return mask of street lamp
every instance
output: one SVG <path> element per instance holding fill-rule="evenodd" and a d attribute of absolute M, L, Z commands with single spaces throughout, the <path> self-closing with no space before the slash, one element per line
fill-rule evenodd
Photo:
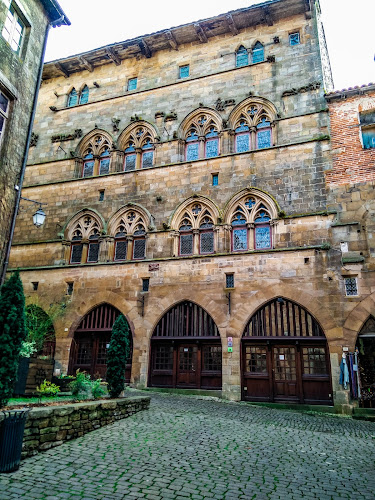
<path fill-rule="evenodd" d="M 46 216 L 42 208 L 42 205 L 46 205 L 46 203 L 42 203 L 37 201 L 21 197 L 22 200 L 28 201 L 36 204 L 40 206 L 39 207 L 35 213 L 33 215 L 33 221 L 34 225 L 38 228 L 42 226 L 45 220 Z"/>

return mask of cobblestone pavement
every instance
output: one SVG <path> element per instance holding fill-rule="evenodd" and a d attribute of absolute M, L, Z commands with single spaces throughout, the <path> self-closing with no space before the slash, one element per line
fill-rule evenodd
<path fill-rule="evenodd" d="M 287 411 L 250 406 L 244 403 L 233 403 L 173 395 L 152 394 L 151 409 L 88 434 L 83 437 L 23 461 L 18 472 L 0 475 L 0 499 L 35 499 L 46 500 L 69 499 L 95 500 L 130 499 L 261 499 L 374 499 L 375 495 L 375 424 L 331 416 L 310 415 Z"/>

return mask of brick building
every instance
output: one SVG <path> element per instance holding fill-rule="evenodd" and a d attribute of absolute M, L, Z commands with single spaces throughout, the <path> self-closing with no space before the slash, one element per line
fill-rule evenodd
<path fill-rule="evenodd" d="M 23 195 L 46 203 L 47 220 L 42 229 L 31 228 L 24 214 L 19 215 L 11 257 L 11 268 L 20 268 L 28 299 L 47 310 L 52 303 L 62 304 L 64 313 L 55 320 L 57 366 L 65 373 L 79 368 L 104 375 L 106 350 L 113 320 L 123 312 L 132 332 L 133 347 L 126 374 L 132 385 L 217 390 L 224 398 L 263 401 L 290 401 L 300 403 L 348 403 L 347 393 L 338 384 L 342 348 L 356 341 L 343 322 L 370 290 L 364 287 L 360 297 L 346 299 L 342 272 L 340 215 L 326 182 L 325 171 L 333 176 L 329 136 L 329 119 L 325 91 L 333 88 L 318 1 L 294 0 L 272 0 L 264 3 L 45 64 L 34 128 L 39 143 L 30 150 Z"/>
<path fill-rule="evenodd" d="M 42 0 L 0 0 L 0 7 L 0 171 L 0 282 L 6 269 L 14 218 L 17 210 L 24 169 L 27 157 L 27 152 L 31 138 L 32 120 L 33 114 L 36 104 L 36 98 L 40 83 L 40 78 L 43 67 L 44 51 L 50 23 L 54 26 L 70 23 L 56 1 Z"/>

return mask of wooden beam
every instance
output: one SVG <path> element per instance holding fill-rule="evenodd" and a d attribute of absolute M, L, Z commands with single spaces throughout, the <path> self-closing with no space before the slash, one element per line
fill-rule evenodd
<path fill-rule="evenodd" d="M 230 14 L 228 14 L 225 16 L 228 24 L 228 26 L 233 36 L 237 35 L 239 32 L 232 15 Z"/>
<path fill-rule="evenodd" d="M 114 62 L 116 66 L 119 66 L 121 63 L 120 59 L 111 47 L 105 47 L 105 50 L 108 57 Z"/>
<path fill-rule="evenodd" d="M 82 64 L 89 72 L 93 72 L 94 68 L 92 64 L 85 58 L 83 56 L 79 56 L 78 59 L 81 65 Z"/>
<path fill-rule="evenodd" d="M 146 41 L 143 37 L 139 43 L 139 46 L 142 54 L 147 58 L 151 58 L 152 57 L 152 53 L 151 50 Z"/>
<path fill-rule="evenodd" d="M 197 35 L 199 39 L 202 43 L 207 43 L 208 41 L 206 34 L 203 29 L 201 25 L 198 23 L 194 23 L 194 27 L 196 31 Z"/>
<path fill-rule="evenodd" d="M 264 18 L 264 19 L 268 25 L 269 26 L 273 26 L 273 21 L 271 13 L 269 7 L 264 7 L 262 10 Z"/>
<path fill-rule="evenodd" d="M 70 75 L 68 70 L 65 68 L 64 67 L 61 63 L 57 62 L 56 64 L 55 62 L 55 68 L 61 73 L 66 77 L 64 78 L 69 78 Z"/>
<path fill-rule="evenodd" d="M 169 42 L 169 43 L 174 50 L 178 50 L 178 44 L 172 32 L 172 31 L 169 30 L 165 33 L 167 38 Z"/>

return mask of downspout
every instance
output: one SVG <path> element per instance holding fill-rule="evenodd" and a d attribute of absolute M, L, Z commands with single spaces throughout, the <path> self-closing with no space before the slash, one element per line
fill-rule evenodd
<path fill-rule="evenodd" d="M 5 260 L 3 266 L 1 277 L 0 286 L 4 283 L 10 255 L 11 245 L 13 239 L 16 220 L 20 203 L 22 185 L 23 183 L 26 167 L 34 120 L 36 112 L 37 102 L 42 75 L 46 48 L 49 30 L 51 25 L 52 25 L 57 21 L 47 24 L 44 40 L 42 53 L 41 55 L 39 69 L 35 91 L 30 121 L 27 135 L 27 139 L 25 147 L 23 161 L 18 186 L 19 188 L 17 192 L 16 200 L 12 218 Z"/>

